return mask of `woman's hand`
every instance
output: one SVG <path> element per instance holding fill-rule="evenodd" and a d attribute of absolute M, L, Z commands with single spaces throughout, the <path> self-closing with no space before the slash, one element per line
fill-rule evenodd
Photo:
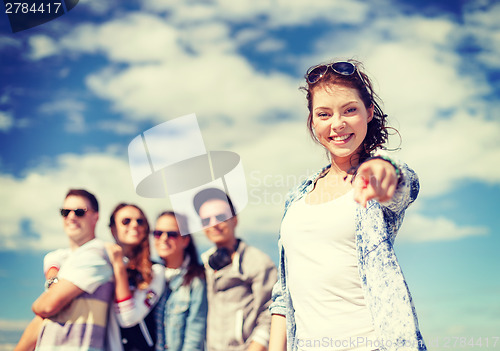
<path fill-rule="evenodd" d="M 127 273 L 125 265 L 123 259 L 123 251 L 121 247 L 117 244 L 109 243 L 105 243 L 105 247 L 113 267 L 114 274 L 115 280 L 115 299 L 118 301 L 123 301 L 131 298 L 132 294 L 129 286 Z"/>
<path fill-rule="evenodd" d="M 380 202 L 389 201 L 394 194 L 397 186 L 398 180 L 395 168 L 390 162 L 380 159 L 373 159 L 365 162 L 360 165 L 357 171 L 357 174 L 353 183 L 355 201 L 365 207 L 368 201 L 374 199 Z"/>
<path fill-rule="evenodd" d="M 105 247 L 111 262 L 112 266 L 119 265 L 123 265 L 123 251 L 121 247 L 117 244 L 111 243 L 105 243 Z"/>

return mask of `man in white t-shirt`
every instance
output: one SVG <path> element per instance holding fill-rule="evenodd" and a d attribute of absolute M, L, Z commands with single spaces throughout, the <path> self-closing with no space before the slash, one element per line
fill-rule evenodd
<path fill-rule="evenodd" d="M 37 316 L 44 318 L 36 345 L 36 350 L 64 350 L 68 349 L 102 351 L 106 349 L 109 305 L 113 298 L 114 286 L 112 279 L 113 273 L 103 242 L 95 238 L 95 227 L 99 217 L 98 210 L 98 203 L 94 195 L 83 189 L 71 189 L 67 194 L 60 212 L 63 218 L 63 228 L 69 240 L 69 248 L 53 251 L 46 256 L 44 264 L 46 270 L 57 271 L 57 276 L 48 279 L 46 283 L 46 289 L 32 305 L 32 309 Z"/>

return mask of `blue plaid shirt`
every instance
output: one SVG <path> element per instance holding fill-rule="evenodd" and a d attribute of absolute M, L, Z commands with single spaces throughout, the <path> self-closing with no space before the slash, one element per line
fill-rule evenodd
<path fill-rule="evenodd" d="M 356 216 L 355 239 L 358 257 L 358 269 L 367 305 L 371 315 L 380 344 L 375 346 L 381 351 L 410 350 L 427 350 L 418 326 L 417 318 L 412 299 L 394 251 L 393 244 L 397 233 L 402 223 L 405 211 L 410 204 L 416 199 L 419 191 L 419 184 L 417 174 L 401 161 L 394 160 L 398 165 L 401 175 L 396 192 L 392 199 L 386 203 L 380 203 L 374 200 L 369 201 L 366 208 L 357 205 Z M 296 328 L 294 316 L 294 311 L 287 283 L 287 260 L 285 251 L 280 238 L 278 242 L 280 256 L 278 281 L 273 289 L 273 302 L 270 307 L 271 313 L 286 316 L 287 334 L 287 350 L 293 351 L 297 350 L 297 341 L 295 337 Z M 312 190 L 319 176 L 331 166 L 327 166 L 310 177 L 297 187 L 289 192 L 286 199 L 283 219 L 290 205 L 304 196 Z"/>

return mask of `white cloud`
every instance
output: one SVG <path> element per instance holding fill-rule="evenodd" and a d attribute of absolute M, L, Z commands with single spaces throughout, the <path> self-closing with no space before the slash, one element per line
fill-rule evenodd
<path fill-rule="evenodd" d="M 317 0 L 312 3 L 300 0 L 259 0 L 234 2 L 229 0 L 218 0 L 210 3 L 162 0 L 149 0 L 143 2 L 144 8 L 156 12 L 162 11 L 170 13 L 172 17 L 177 23 L 201 21 L 209 17 L 219 19 L 233 23 L 257 22 L 270 27 L 277 27 L 308 24 L 314 21 L 322 21 L 326 23 L 343 24 L 347 23 L 351 24 L 363 22 L 368 14 L 369 6 L 361 1 Z"/>
<path fill-rule="evenodd" d="M 465 25 L 462 32 L 465 36 L 469 36 L 469 41 L 481 47 L 481 51 L 477 54 L 477 58 L 483 63 L 492 68 L 499 69 L 500 65 L 498 58 L 500 55 L 500 24 L 498 20 L 500 13 L 500 3 L 493 1 L 490 2 L 477 1 L 469 2 L 465 7 L 464 15 Z"/>
<path fill-rule="evenodd" d="M 266 35 L 266 31 L 262 28 L 258 28 L 253 27 L 249 28 L 246 28 L 242 29 L 236 33 L 234 39 L 236 43 L 238 43 L 239 46 L 243 46 L 248 44 L 249 43 L 265 37 Z"/>
<path fill-rule="evenodd" d="M 3 111 L 0 111 L 0 132 L 8 132 L 14 125 L 14 119 L 11 114 Z"/>
<path fill-rule="evenodd" d="M 417 242 L 442 241 L 457 240 L 467 237 L 476 236 L 483 236 L 488 234 L 488 230 L 486 227 L 472 226 L 460 226 L 453 222 L 449 219 L 444 217 L 430 218 L 410 211 L 406 217 L 400 233 L 397 238 L 401 240 Z"/>
<path fill-rule="evenodd" d="M 285 44 L 283 41 L 274 39 L 272 38 L 267 38 L 257 43 L 256 48 L 257 51 L 262 52 L 268 52 L 281 51 L 285 48 Z"/>
<path fill-rule="evenodd" d="M 194 112 L 202 119 L 207 117 L 211 124 L 222 119 L 230 119 L 230 125 L 235 124 L 240 128 L 240 135 L 235 135 L 228 132 L 222 135 L 230 140 L 242 136 L 242 126 L 254 126 L 260 123 L 270 123 L 278 113 L 292 115 L 303 106 L 303 102 L 289 98 L 297 94 L 298 81 L 279 73 L 265 75 L 254 70 L 247 61 L 238 56 L 211 54 L 193 58 L 187 58 L 179 61 L 156 65 L 148 65 L 134 66 L 119 72 L 108 70 L 90 76 L 87 81 L 89 88 L 100 97 L 112 101 L 115 109 L 132 119 L 152 119 L 159 122 Z"/>
<path fill-rule="evenodd" d="M 179 50 L 185 50 L 185 56 L 192 52 L 196 56 L 208 54 L 226 53 L 230 54 L 236 51 L 235 41 L 230 38 L 230 29 L 228 25 L 214 21 L 206 21 L 201 23 L 196 23 L 179 29 Z"/>
<path fill-rule="evenodd" d="M 500 122 L 493 120 L 488 120 L 481 116 L 470 115 L 464 111 L 459 111 L 449 119 L 438 120 L 429 127 L 422 127 L 411 130 L 404 130 L 409 139 L 402 154 L 413 161 L 412 165 L 419 172 L 422 188 L 422 195 L 427 198 L 449 192 L 463 180 L 477 180 L 492 184 L 500 182 L 500 168 L 492 165 L 491 160 L 500 160 Z M 474 133 L 479 128 L 482 133 Z"/>
<path fill-rule="evenodd" d="M 127 135 L 138 134 L 140 131 L 136 125 L 128 121 L 116 120 L 102 120 L 97 123 L 97 127 L 102 130 L 109 131 L 121 135 Z"/>
<path fill-rule="evenodd" d="M 112 101 L 116 111 L 122 112 L 128 119 L 151 119 L 159 121 L 193 112 L 212 118 L 229 118 L 256 124 L 256 120 L 266 114 L 291 114 L 299 106 L 295 100 L 290 101 L 289 96 L 294 93 L 298 84 L 295 79 L 281 73 L 263 74 L 255 70 L 246 59 L 236 53 L 237 46 L 227 25 L 211 21 L 193 24 L 180 30 L 173 27 L 165 20 L 157 16 L 137 13 L 99 25 L 82 24 L 60 40 L 59 50 L 68 50 L 73 52 L 102 53 L 112 60 L 132 64 L 121 71 L 108 67 L 87 77 L 88 87 L 100 97 Z M 269 50 L 269 45 L 264 42 L 262 49 Z M 280 46 L 274 40 L 271 45 Z M 43 57 L 40 53 L 32 57 Z M 74 116 L 79 111 L 73 111 Z"/>
<path fill-rule="evenodd" d="M 53 39 L 45 35 L 37 35 L 29 38 L 30 52 L 29 57 L 33 60 L 38 60 L 50 56 L 67 52 L 76 53 L 102 53 L 111 60 L 121 62 L 137 63 L 163 61 L 184 54 L 179 49 L 179 32 L 160 17 L 139 13 L 131 13 L 123 17 L 112 20 L 99 25 L 84 23 L 77 26 L 67 34 L 63 35 L 57 42 Z"/>
<path fill-rule="evenodd" d="M 1 111 L 0 112 L 0 133 L 7 133 L 11 132 L 15 127 L 17 129 L 29 127 L 31 125 L 31 121 L 29 119 L 25 118 L 17 118 L 13 116 L 11 112 Z"/>
<path fill-rule="evenodd" d="M 61 39 L 60 47 L 71 52 L 94 53 L 100 52 L 113 61 L 135 63 L 164 61 L 184 54 L 178 47 L 179 35 L 178 31 L 169 25 L 164 19 L 146 14 L 133 13 L 124 17 L 107 22 L 102 25 L 82 24 Z"/>
<path fill-rule="evenodd" d="M 83 7 L 88 8 L 91 12 L 96 14 L 101 15 L 108 13 L 115 8 L 118 4 L 116 0 L 98 1 L 100 0 L 80 0 L 78 3 L 79 8 L 77 9 L 85 8 Z"/>
<path fill-rule="evenodd" d="M 7 88 L 6 90 L 0 97 L 0 104 L 6 104 L 10 102 L 11 100 L 11 93 L 10 93 Z"/>
<path fill-rule="evenodd" d="M 28 55 L 32 60 L 39 60 L 53 55 L 57 53 L 59 49 L 57 44 L 55 40 L 50 37 L 46 35 L 34 35 L 29 38 L 30 51 Z"/>
<path fill-rule="evenodd" d="M 23 45 L 22 44 L 20 41 L 8 36 L 4 35 L 0 35 L 0 49 L 8 48 L 9 47 L 19 48 Z"/>

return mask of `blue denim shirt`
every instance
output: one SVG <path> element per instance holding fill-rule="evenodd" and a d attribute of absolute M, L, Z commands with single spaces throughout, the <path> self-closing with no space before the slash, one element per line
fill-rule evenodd
<path fill-rule="evenodd" d="M 184 274 L 180 274 L 172 278 L 165 290 L 156 308 L 157 338 L 156 351 L 162 351 L 167 349 L 170 351 L 199 351 L 204 349 L 206 329 L 207 308 L 208 310 L 206 285 L 205 281 L 197 277 L 194 278 L 189 285 L 182 285 L 184 278 Z"/>
<path fill-rule="evenodd" d="M 369 201 L 366 208 L 358 206 L 356 210 L 356 216 L 355 239 L 358 257 L 358 268 L 366 303 L 369 309 L 380 344 L 375 347 L 382 351 L 405 350 L 427 350 L 418 326 L 417 317 L 410 293 L 394 252 L 393 245 L 397 233 L 402 223 L 405 211 L 410 204 L 416 199 L 419 189 L 419 184 L 417 174 L 405 164 L 395 160 L 401 171 L 401 175 L 396 192 L 392 199 L 386 203 L 380 203 L 373 200 Z M 280 238 L 278 242 L 280 256 L 278 281 L 273 289 L 273 302 L 270 307 L 271 313 L 286 316 L 287 336 L 287 350 L 298 350 L 295 337 L 296 327 L 294 316 L 294 310 L 287 284 L 287 258 Z M 289 192 L 287 196 L 283 218 L 291 204 L 312 191 L 319 176 L 330 167 L 327 166 L 310 177 L 297 187 Z"/>

